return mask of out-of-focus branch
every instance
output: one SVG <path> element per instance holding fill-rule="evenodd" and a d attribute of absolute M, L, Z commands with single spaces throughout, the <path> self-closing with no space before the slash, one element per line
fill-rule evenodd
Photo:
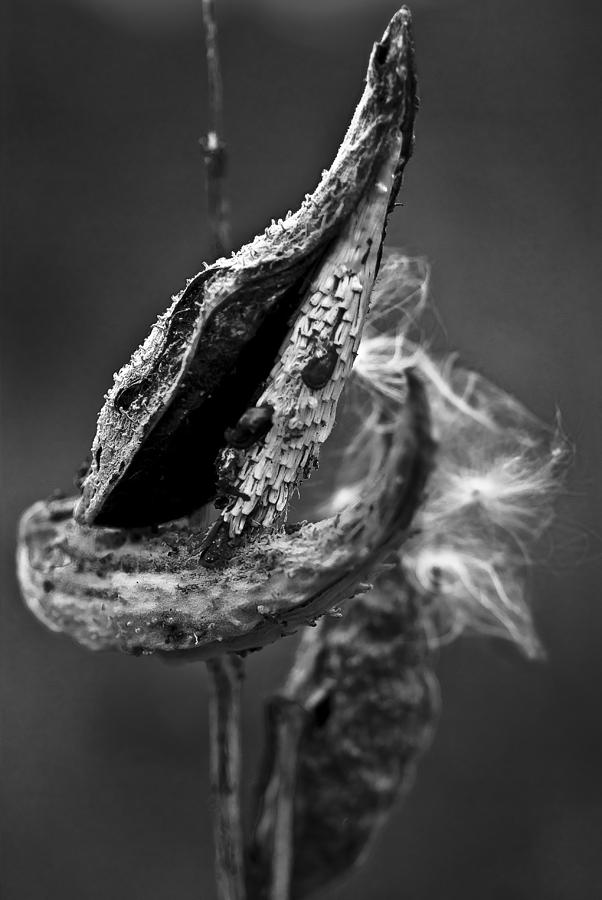
<path fill-rule="evenodd" d="M 216 876 L 219 900 L 245 900 L 242 826 L 240 806 L 240 780 L 241 758 L 240 735 L 240 699 L 243 674 L 243 663 L 239 656 L 227 655 L 207 661 L 207 668 L 211 676 L 210 721 L 210 771 L 213 808 Z"/>
<path fill-rule="evenodd" d="M 289 900 L 293 865 L 294 809 L 298 745 L 307 715 L 303 704 L 283 696 L 276 696 L 266 705 L 269 759 L 264 766 L 265 773 L 269 778 L 260 799 L 261 808 L 257 819 L 251 856 L 248 888 L 253 899 L 261 897 L 267 900 Z M 278 778 L 269 777 L 274 771 L 278 773 Z"/>

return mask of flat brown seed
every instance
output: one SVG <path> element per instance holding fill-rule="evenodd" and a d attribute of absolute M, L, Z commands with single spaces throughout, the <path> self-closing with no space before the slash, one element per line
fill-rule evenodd
<path fill-rule="evenodd" d="M 338 358 L 337 350 L 331 345 L 324 354 L 315 356 L 307 363 L 302 372 L 302 379 L 306 386 L 313 390 L 319 390 L 326 386 L 334 371 Z"/>

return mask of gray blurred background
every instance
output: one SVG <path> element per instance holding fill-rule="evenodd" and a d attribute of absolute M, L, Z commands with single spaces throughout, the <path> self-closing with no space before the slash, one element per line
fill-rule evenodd
<path fill-rule="evenodd" d="M 14 530 L 20 510 L 56 487 L 70 489 L 73 472 L 89 448 L 103 393 L 159 312 L 210 252 L 198 138 L 205 126 L 206 94 L 199 0 L 18 0 L 4 5 L 2 271 L 2 642 L 3 896 L 4 900 L 214 898 L 207 774 L 206 677 L 203 666 L 166 667 L 160 661 L 91 654 L 38 625 L 20 603 L 13 572 Z M 407 804 L 395 814 L 360 873 L 329 896 L 376 900 L 587 900 L 598 896 L 602 882 L 602 666 L 600 418 L 602 376 L 599 247 L 594 222 L 600 199 L 600 5 L 586 0 L 416 0 L 413 5 L 422 101 L 415 154 L 389 234 L 390 242 L 431 259 L 434 301 L 451 348 L 549 421 L 558 407 L 577 452 L 554 534 L 529 585 L 549 662 L 532 665 L 490 643 L 465 639 L 440 653 L 443 712 L 438 734 Z M 371 44 L 381 33 L 396 4 L 381 0 L 218 0 L 236 245 L 297 204 L 330 162 L 357 100 Z M 244 714 L 247 794 L 251 787 L 262 741 L 262 699 L 281 679 L 294 646 L 292 638 L 249 659 Z"/>

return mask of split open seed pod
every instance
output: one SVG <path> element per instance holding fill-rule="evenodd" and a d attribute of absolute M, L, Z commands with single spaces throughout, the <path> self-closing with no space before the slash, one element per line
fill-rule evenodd
<path fill-rule="evenodd" d="M 290 496 L 317 463 L 319 449 L 333 428 L 337 405 L 357 353 L 382 250 L 385 228 L 412 148 L 416 90 L 409 12 L 404 8 L 395 15 L 371 55 L 364 92 L 334 163 L 297 212 L 275 223 L 229 258 L 218 260 L 191 279 L 116 378 L 99 416 L 89 468 L 81 480 L 81 497 L 37 504 L 22 518 L 19 540 L 19 577 L 27 604 L 46 625 L 70 634 L 86 646 L 144 652 L 196 649 L 202 655 L 259 647 L 353 594 L 370 569 L 408 526 L 408 511 L 418 503 L 430 465 L 432 449 L 425 396 L 417 377 L 410 377 L 409 401 L 402 420 L 395 424 L 380 477 L 364 497 L 338 517 L 286 533 L 283 529 Z M 209 528 L 198 510 L 218 509 Z"/>

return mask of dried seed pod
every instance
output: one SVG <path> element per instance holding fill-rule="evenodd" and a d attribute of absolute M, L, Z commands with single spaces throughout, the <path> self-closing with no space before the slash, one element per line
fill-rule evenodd
<path fill-rule="evenodd" d="M 273 700 L 270 714 L 265 779 L 262 789 L 260 811 L 248 863 L 250 900 L 268 898 L 269 884 L 289 882 L 290 896 L 299 900 L 348 872 L 361 860 L 397 800 L 411 784 L 419 757 L 430 743 L 438 712 L 438 686 L 431 667 L 431 655 L 427 638 L 430 612 L 423 593 L 416 592 L 399 571 L 379 578 L 375 588 L 346 602 L 342 618 L 323 617 L 316 630 L 305 633 L 283 692 Z M 278 874 L 282 861 L 273 851 L 283 824 L 282 807 L 289 805 L 292 847 L 288 873 Z"/>
<path fill-rule="evenodd" d="M 274 407 L 274 424 L 261 444 L 252 447 L 241 462 L 236 479 L 239 488 L 250 500 L 240 498 L 221 514 L 230 539 L 254 529 L 271 527 L 283 521 L 291 495 L 318 456 L 319 449 L 333 428 L 338 402 L 357 353 L 379 262 L 387 215 L 400 182 L 401 172 L 411 150 L 415 92 L 412 50 L 408 12 L 402 9 L 393 19 L 385 35 L 372 54 L 366 91 L 371 92 L 376 71 L 381 75 L 397 56 L 389 86 L 397 84 L 400 121 L 380 150 L 380 159 L 374 167 L 374 179 L 316 269 L 294 320 L 292 330 L 281 347 L 257 403 L 268 403 Z M 336 360 L 332 354 L 312 387 L 302 375 L 313 368 L 316 348 L 332 345 Z M 348 139 L 355 126 L 355 117 L 339 155 L 344 154 Z M 218 467 L 230 459 L 222 454 Z M 335 362 L 330 373 L 330 361 Z"/>
<path fill-rule="evenodd" d="M 269 526 L 282 519 L 291 492 L 332 427 L 336 404 L 356 352 L 380 255 L 385 223 L 411 151 L 416 100 L 409 15 L 404 9 L 394 17 L 370 59 L 365 90 L 335 162 L 297 212 L 274 224 L 228 259 L 220 259 L 192 278 L 151 330 L 149 336 L 117 376 L 99 416 L 91 460 L 75 515 L 81 523 L 125 528 L 162 523 L 191 513 L 215 497 L 226 428 L 252 406 L 274 406 L 274 422 L 261 453 L 255 444 L 238 474 L 237 491 L 250 497 L 222 513 L 231 535 L 242 533 L 252 512 L 254 522 Z M 317 338 L 328 336 L 336 326 L 337 363 L 316 404 L 300 375 Z M 295 441 L 285 442 L 290 406 L 304 410 L 304 433 Z"/>
<path fill-rule="evenodd" d="M 434 448 L 430 432 L 430 420 L 422 383 L 410 375 L 409 403 L 390 438 L 378 477 L 367 494 L 334 517 L 269 534 L 240 546 L 225 568 L 209 568 L 199 561 L 206 539 L 206 525 L 191 520 L 138 531 L 84 526 L 73 519 L 74 498 L 36 503 L 21 519 L 18 544 L 18 576 L 23 596 L 31 611 L 52 630 L 63 631 L 90 649 L 113 649 L 136 653 L 187 651 L 187 658 L 209 658 L 224 652 L 238 652 L 263 646 L 316 618 L 354 594 L 390 550 L 403 540 L 431 469 Z"/>
<path fill-rule="evenodd" d="M 103 408 L 80 501 L 39 502 L 22 517 L 17 567 L 23 595 L 31 610 L 50 628 L 65 631 L 87 647 L 142 652 L 186 650 L 189 658 L 257 648 L 304 624 L 353 595 L 408 527 L 408 513 L 419 501 L 433 453 L 427 405 L 420 381 L 409 374 L 408 408 L 388 436 L 378 477 L 367 495 L 330 520 L 286 530 L 269 527 L 283 522 L 290 493 L 316 464 L 319 447 L 332 429 L 337 403 L 356 354 L 379 260 L 386 221 L 412 148 L 416 96 L 409 12 L 402 8 L 371 55 L 365 91 L 333 166 L 297 213 L 274 225 L 228 260 L 222 258 L 191 281 L 117 378 Z M 260 441 L 241 449 L 225 447 L 224 430 L 252 407 L 273 408 L 272 425 Z M 322 389 L 310 390 L 300 375 L 317 347 L 331 341 L 338 354 L 331 378 Z M 221 489 L 228 492 L 225 508 L 208 530 L 194 511 Z"/>

